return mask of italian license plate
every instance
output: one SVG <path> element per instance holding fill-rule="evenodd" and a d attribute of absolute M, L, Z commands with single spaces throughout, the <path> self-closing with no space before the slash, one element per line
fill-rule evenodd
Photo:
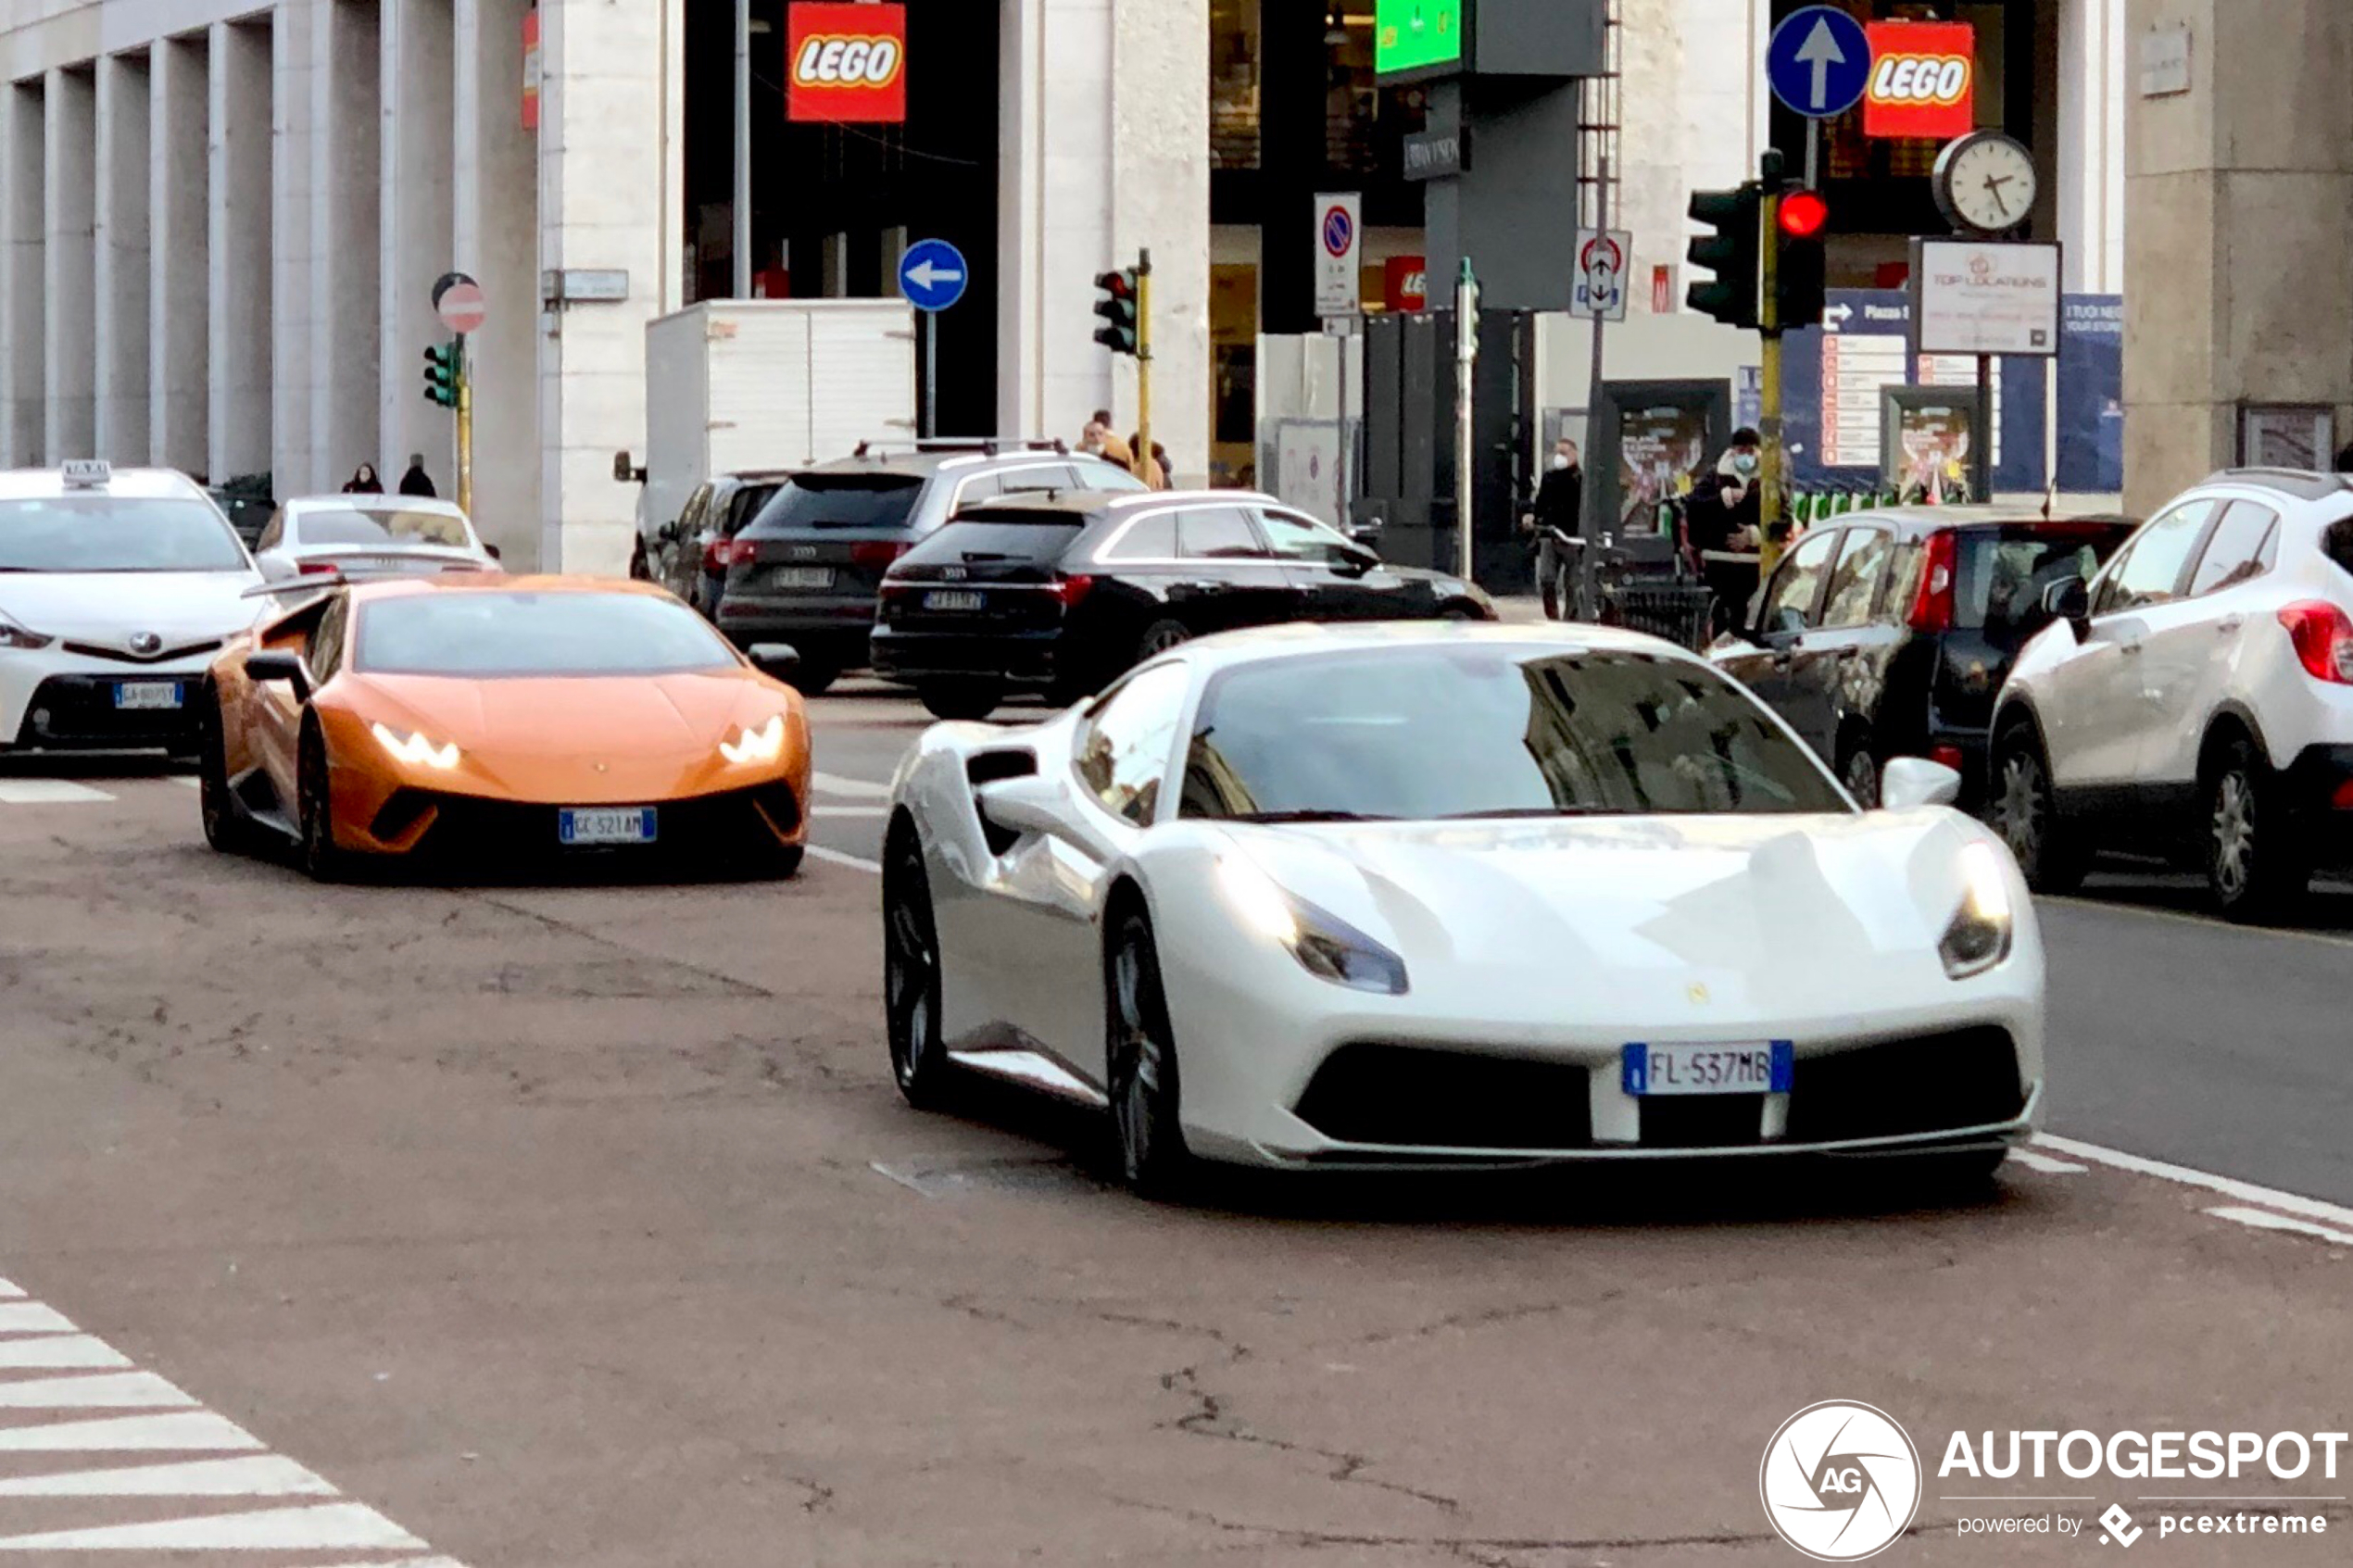
<path fill-rule="evenodd" d="M 115 684 L 114 704 L 119 710 L 177 710 L 183 707 L 182 685 L 176 682 L 124 682 Z"/>
<path fill-rule="evenodd" d="M 566 847 L 580 847 L 651 844 L 657 837 L 657 809 L 649 808 L 623 808 L 560 809 L 559 814 L 559 837 Z"/>
<path fill-rule="evenodd" d="M 1789 1093 L 1793 1078 L 1793 1047 L 1791 1041 L 1719 1044 L 1627 1044 L 1622 1051 L 1622 1085 L 1627 1095 L 1638 1097 L 1727 1095 Z"/>
<path fill-rule="evenodd" d="M 771 580 L 774 586 L 787 589 L 819 589 L 834 586 L 835 573 L 833 569 L 821 567 L 786 567 L 775 569 Z"/>
<path fill-rule="evenodd" d="M 967 590 L 938 590 L 926 593 L 924 597 L 924 608 L 928 610 L 950 611 L 979 611 L 985 607 L 986 599 L 982 592 Z"/>

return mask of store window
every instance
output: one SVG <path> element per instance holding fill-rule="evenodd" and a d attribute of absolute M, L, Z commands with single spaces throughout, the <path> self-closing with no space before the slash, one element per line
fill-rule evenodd
<path fill-rule="evenodd" d="M 1213 168 L 1220 169 L 1256 169 L 1260 163 L 1261 99 L 1260 82 L 1260 0 L 1213 0 L 1211 18 L 1211 131 Z"/>

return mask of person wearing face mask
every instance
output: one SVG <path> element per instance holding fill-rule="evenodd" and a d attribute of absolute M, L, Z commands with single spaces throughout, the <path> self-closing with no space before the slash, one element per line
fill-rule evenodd
<path fill-rule="evenodd" d="M 1561 620 L 1569 612 L 1562 601 L 1560 579 L 1568 561 L 1556 540 L 1556 533 L 1579 538 L 1581 528 L 1584 478 L 1578 443 L 1565 436 L 1557 442 L 1529 513 L 1523 520 L 1523 531 L 1533 533 L 1538 549 L 1537 575 L 1546 618 Z"/>
<path fill-rule="evenodd" d="M 1710 559 L 1709 555 L 1749 554 L 1758 549 L 1762 514 L 1761 439 L 1755 428 L 1743 427 L 1734 433 L 1730 445 L 1711 472 L 1700 477 L 1686 502 L 1686 525 L 1691 546 L 1701 553 L 1702 573 L 1718 596 L 1719 617 L 1737 616 L 1756 586 L 1757 568 L 1748 562 Z"/>

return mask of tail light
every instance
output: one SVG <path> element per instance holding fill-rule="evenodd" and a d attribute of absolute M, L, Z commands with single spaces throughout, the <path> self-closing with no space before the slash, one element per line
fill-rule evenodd
<path fill-rule="evenodd" d="M 1065 610 L 1075 607 L 1090 592 L 1095 583 L 1093 576 L 1082 574 L 1059 574 L 1049 586 L 1049 592 Z"/>
<path fill-rule="evenodd" d="M 749 563 L 755 558 L 756 546 L 743 539 L 718 539 L 707 544 L 704 553 L 705 572 L 715 575 L 724 573 L 736 565 Z"/>
<path fill-rule="evenodd" d="M 299 563 L 298 571 L 300 575 L 334 575 L 342 570 L 340 565 L 333 561 L 309 560 Z"/>
<path fill-rule="evenodd" d="M 2353 810 L 2353 779 L 2348 779 L 2339 784 L 2332 798 L 2332 808 L 2340 810 Z"/>
<path fill-rule="evenodd" d="M 1957 772 L 1965 771 L 1963 752 L 1958 746 L 1948 745 L 1936 745 L 1930 748 L 1930 759 Z"/>
<path fill-rule="evenodd" d="M 855 566 L 870 570 L 886 570 L 911 547 L 908 542 L 872 541 L 854 544 L 850 546 L 850 559 Z"/>
<path fill-rule="evenodd" d="M 1944 632 L 1952 629 L 1956 616 L 1955 581 L 1957 554 L 1957 535 L 1948 530 L 1930 533 L 1925 545 L 1923 567 L 1917 594 L 1906 623 L 1915 632 Z"/>
<path fill-rule="evenodd" d="M 2290 634 L 2300 662 L 2312 678 L 2330 684 L 2353 684 L 2353 621 L 2340 606 L 2325 601 L 2301 601 L 2280 608 L 2277 618 Z"/>

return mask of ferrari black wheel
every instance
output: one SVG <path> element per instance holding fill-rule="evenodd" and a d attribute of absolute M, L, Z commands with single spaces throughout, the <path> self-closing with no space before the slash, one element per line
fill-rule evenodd
<path fill-rule="evenodd" d="M 1123 1180 L 1139 1196 L 1159 1200 L 1181 1196 L 1192 1173 L 1192 1160 L 1184 1140 L 1179 1119 L 1180 1089 L 1176 1053 L 1169 1025 L 1155 944 L 1148 918 L 1133 909 L 1119 921 L 1106 957 L 1107 1053 L 1110 1110 Z"/>
<path fill-rule="evenodd" d="M 298 850 L 302 870 L 316 882 L 332 883 L 344 880 L 347 873 L 346 853 L 335 843 L 331 800 L 330 762 L 322 733 L 315 722 L 304 726 L 297 759 L 297 804 Z"/>
<path fill-rule="evenodd" d="M 887 1034 L 894 1079 L 907 1102 L 920 1109 L 938 1109 L 951 1098 L 955 1074 L 940 1029 L 941 976 L 937 935 L 923 851 L 912 831 L 904 829 L 893 834 L 883 872 Z"/>
<path fill-rule="evenodd" d="M 241 854 L 252 847 L 254 833 L 233 800 L 227 773 L 224 732 L 216 693 L 208 691 L 199 709 L 198 788 L 201 822 L 208 847 L 222 854 Z"/>

